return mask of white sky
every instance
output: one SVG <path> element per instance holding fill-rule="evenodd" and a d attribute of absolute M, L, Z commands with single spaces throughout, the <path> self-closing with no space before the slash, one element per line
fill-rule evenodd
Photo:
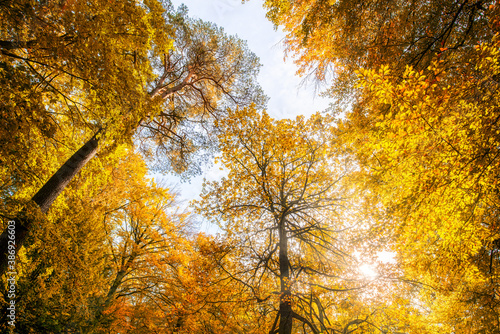
<path fill-rule="evenodd" d="M 242 4 L 240 0 L 170 0 L 176 8 L 183 3 L 188 7 L 190 17 L 212 22 L 223 28 L 228 35 L 236 35 L 240 38 L 247 41 L 250 50 L 258 56 L 262 65 L 258 79 L 265 93 L 269 97 L 268 108 L 267 112 L 274 118 L 294 118 L 298 115 L 310 115 L 315 112 L 325 110 L 330 100 L 316 96 L 313 85 L 306 86 L 301 84 L 303 79 L 295 75 L 297 68 L 291 59 L 284 61 L 284 50 L 282 44 L 284 33 L 274 29 L 273 24 L 266 19 L 264 10 L 262 6 L 262 1 L 254 0 Z M 181 199 L 188 201 L 197 198 L 201 190 L 201 184 L 204 178 L 212 180 L 218 179 L 224 174 L 217 166 L 208 170 L 202 175 L 192 179 L 190 183 L 180 183 L 178 178 L 171 176 L 159 178 L 173 184 L 178 183 L 177 187 L 180 192 Z M 214 228 L 204 224 L 201 231 L 214 232 Z"/>

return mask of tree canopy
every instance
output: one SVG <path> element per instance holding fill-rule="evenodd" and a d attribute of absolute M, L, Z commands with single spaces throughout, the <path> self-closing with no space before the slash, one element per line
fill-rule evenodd
<path fill-rule="evenodd" d="M 285 53 L 298 63 L 298 73 L 323 85 L 333 107 L 326 111 L 293 119 L 276 119 L 265 109 L 267 98 L 258 83 L 259 59 L 242 40 L 210 22 L 190 18 L 186 6 L 175 9 L 168 0 L 120 1 L 57 1 L 0 0 L 0 226 L 0 332 L 5 333 L 191 333 L 317 334 L 380 333 L 500 333 L 499 287 L 500 243 L 499 203 L 500 111 L 500 3 L 496 1 L 397 1 L 265 0 L 268 19 L 286 32 Z M 177 173 L 186 178 L 201 173 L 212 160 L 226 176 L 205 181 L 200 197 L 182 204 L 174 186 L 153 180 L 152 173 Z M 201 233 L 202 221 L 218 225 L 216 233 Z"/>

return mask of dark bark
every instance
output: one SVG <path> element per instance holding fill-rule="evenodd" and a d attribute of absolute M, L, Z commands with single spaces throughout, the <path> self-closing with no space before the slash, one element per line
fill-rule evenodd
<path fill-rule="evenodd" d="M 70 34 L 63 34 L 65 35 L 53 36 L 52 44 L 48 45 L 44 45 L 44 43 L 38 40 L 18 41 L 0 40 L 0 49 L 7 50 L 28 49 L 35 48 L 39 48 L 47 50 L 54 50 L 58 47 L 66 45 L 66 44 L 74 42 L 78 37 L 78 36 Z"/>
<path fill-rule="evenodd" d="M 104 303 L 103 310 L 109 307 L 113 302 L 115 300 L 116 292 L 122 283 L 124 278 L 128 274 L 131 267 L 137 255 L 134 251 L 127 260 L 125 264 L 121 267 L 116 276 L 108 292 L 106 299 Z"/>
<path fill-rule="evenodd" d="M 123 260 L 120 270 L 118 271 L 114 280 L 109 290 L 105 300 L 103 304 L 96 310 L 95 320 L 92 325 L 94 329 L 106 322 L 109 318 L 107 319 L 103 313 L 114 303 L 116 297 L 116 293 L 118 289 L 129 272 L 131 267 L 137 256 L 137 253 L 133 252 L 132 253 L 127 260 Z"/>
<path fill-rule="evenodd" d="M 1 40 L 0 43 L 0 48 L 6 50 L 12 50 L 26 48 L 31 48 L 37 44 L 37 40 L 25 41 L 7 41 Z"/>
<path fill-rule="evenodd" d="M 66 162 L 43 186 L 33 197 L 32 201 L 37 205 L 40 212 L 45 214 L 58 196 L 64 189 L 71 180 L 94 155 L 97 151 L 99 139 L 96 137 L 100 130 L 74 154 Z M 14 264 L 14 259 L 24 242 L 36 219 L 36 214 L 25 208 L 15 219 L 9 221 L 8 226 L 0 236 L 0 276 L 4 275 L 7 270 L 11 272 L 15 271 Z M 9 264 L 9 256 L 11 261 Z"/>
<path fill-rule="evenodd" d="M 305 318 L 294 312 L 292 317 L 300 321 L 305 324 L 307 324 L 310 329 L 314 334 L 318 334 L 320 333 L 316 327 L 315 328 L 314 324 Z"/>
<path fill-rule="evenodd" d="M 293 317 L 291 301 L 292 295 L 291 297 L 290 277 L 288 253 L 288 238 L 284 219 L 281 220 L 279 227 L 279 262 L 280 272 L 281 294 L 279 313 L 279 321 L 278 334 L 291 334 Z"/>

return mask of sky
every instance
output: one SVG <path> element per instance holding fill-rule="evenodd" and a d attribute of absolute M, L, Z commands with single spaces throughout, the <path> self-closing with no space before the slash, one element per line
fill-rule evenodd
<path fill-rule="evenodd" d="M 249 47 L 260 59 L 262 65 L 258 80 L 269 100 L 267 111 L 274 119 L 293 118 L 299 115 L 310 115 L 317 111 L 325 110 L 328 106 L 330 100 L 317 96 L 314 85 L 303 85 L 303 78 L 296 76 L 297 67 L 290 58 L 285 61 L 284 56 L 283 40 L 285 35 L 282 31 L 275 30 L 273 24 L 266 19 L 265 11 L 262 7 L 262 1 L 252 0 L 242 4 L 240 0 L 170 0 L 176 8 L 183 3 L 188 7 L 190 17 L 212 22 L 223 28 L 228 35 L 236 35 L 240 38 L 247 41 Z M 167 184 L 174 185 L 180 194 L 180 198 L 186 202 L 197 198 L 201 191 L 203 179 L 214 180 L 218 179 L 224 175 L 217 165 L 204 171 L 202 175 L 192 178 L 189 183 L 181 183 L 179 178 L 174 176 L 160 177 L 155 174 L 155 178 Z M 201 230 L 210 233 L 215 232 L 214 228 L 203 222 Z"/>

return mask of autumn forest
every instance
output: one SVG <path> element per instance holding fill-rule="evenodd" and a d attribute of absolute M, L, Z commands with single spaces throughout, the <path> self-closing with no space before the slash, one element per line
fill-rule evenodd
<path fill-rule="evenodd" d="M 500 334 L 500 2 L 496 0 L 262 0 L 268 20 L 287 35 L 282 43 L 283 56 L 297 65 L 299 75 L 322 88 L 317 92 L 331 101 L 327 110 L 293 118 L 275 119 L 267 109 L 268 98 L 257 80 L 261 63 L 245 41 L 210 22 L 192 18 L 186 6 L 175 7 L 169 0 L 0 0 L 0 333 L 124 333 L 375 334 Z M 151 175 L 177 175 L 187 182 L 211 166 L 219 166 L 225 177 L 205 181 L 200 196 L 182 203 L 177 190 Z M 200 230 L 200 220 L 218 226 L 213 234 Z"/>

